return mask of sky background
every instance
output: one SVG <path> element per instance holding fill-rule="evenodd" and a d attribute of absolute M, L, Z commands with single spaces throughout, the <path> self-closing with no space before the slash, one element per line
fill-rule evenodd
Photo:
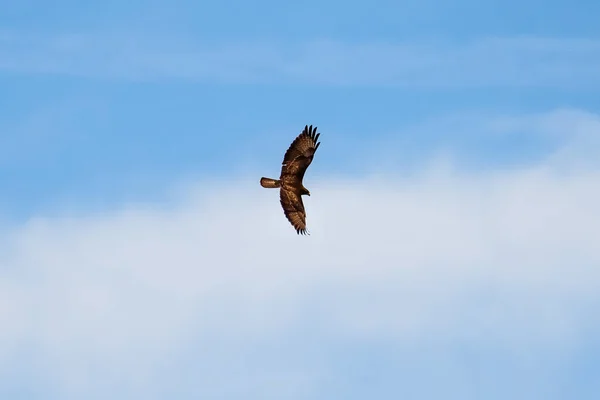
<path fill-rule="evenodd" d="M 588 1 L 474 1 L 342 2 L 204 1 L 0 2 L 0 370 L 1 399 L 366 399 L 595 399 L 600 389 L 600 230 L 600 26 L 600 3 Z M 284 151 L 307 123 L 318 126 L 322 144 L 304 180 L 313 195 L 305 200 L 311 237 L 298 237 L 281 212 L 277 191 L 260 188 L 260 176 L 277 177 Z"/>

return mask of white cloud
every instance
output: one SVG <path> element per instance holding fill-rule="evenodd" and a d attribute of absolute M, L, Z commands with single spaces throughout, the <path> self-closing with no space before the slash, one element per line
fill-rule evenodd
<path fill-rule="evenodd" d="M 573 39 L 534 37 L 484 37 L 461 42 L 444 40 L 433 41 L 349 43 L 328 39 L 289 43 L 273 41 L 199 42 L 193 38 L 173 37 L 156 37 L 151 34 L 139 35 L 104 35 L 74 34 L 46 37 L 6 32 L 0 36 L 0 70 L 23 73 L 40 73 L 145 80 L 170 78 L 217 82 L 269 83 L 294 82 L 345 85 L 370 85 L 465 86 L 534 86 L 588 89 L 597 87 L 600 81 L 596 72 L 600 67 L 600 42 L 594 39 L 580 38 Z"/>
<path fill-rule="evenodd" d="M 600 303 L 599 236 L 600 170 L 592 167 L 557 170 L 551 158 L 538 166 L 473 174 L 450 169 L 428 169 L 400 178 L 393 176 L 340 180 L 320 176 L 316 163 L 305 179 L 314 196 L 306 199 L 311 237 L 298 237 L 282 215 L 276 192 L 260 188 L 256 176 L 214 184 L 197 184 L 177 203 L 165 208 L 132 205 L 115 212 L 84 215 L 39 216 L 5 232 L 0 252 L 0 366 L 7 367 L 28 352 L 36 373 L 52 377 L 60 391 L 69 391 L 76 397 L 102 396 L 108 388 L 126 386 L 120 393 L 157 394 L 169 373 L 189 352 L 200 357 L 192 364 L 207 371 L 194 379 L 196 391 L 269 398 L 280 386 L 312 391 L 329 371 L 290 361 L 269 369 L 257 370 L 230 362 L 237 354 L 280 344 L 297 331 L 309 327 L 314 339 L 390 341 L 416 344 L 429 337 L 443 343 L 464 340 L 483 343 L 521 357 L 543 350 L 568 351 L 599 322 L 596 311 Z M 585 129 L 589 136 L 600 135 L 597 124 Z M 560 125 L 567 131 L 588 117 Z M 520 120 L 527 127 L 534 118 Z"/>

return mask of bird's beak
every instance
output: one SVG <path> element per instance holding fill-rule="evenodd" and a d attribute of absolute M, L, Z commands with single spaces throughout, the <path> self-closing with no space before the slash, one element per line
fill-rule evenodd
<path fill-rule="evenodd" d="M 310 192 L 306 193 L 309 195 L 307 196 L 311 196 Z"/>

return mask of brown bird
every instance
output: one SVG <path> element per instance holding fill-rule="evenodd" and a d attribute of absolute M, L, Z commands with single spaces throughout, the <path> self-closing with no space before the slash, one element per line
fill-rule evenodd
<path fill-rule="evenodd" d="M 304 130 L 295 138 L 286 152 L 283 159 L 280 177 L 277 181 L 276 179 L 262 177 L 260 181 L 261 186 L 265 188 L 280 188 L 280 202 L 285 215 L 298 234 L 310 234 L 306 228 L 306 213 L 301 196 L 306 195 L 310 196 L 310 191 L 303 186 L 303 178 L 306 171 L 313 159 L 314 155 L 320 144 L 321 143 L 317 141 L 321 133 L 316 133 L 317 129 L 310 126 L 305 126 Z"/>

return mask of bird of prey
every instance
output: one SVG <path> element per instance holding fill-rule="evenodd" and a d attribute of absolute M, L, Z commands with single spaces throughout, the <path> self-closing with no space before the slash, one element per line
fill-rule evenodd
<path fill-rule="evenodd" d="M 279 179 L 275 179 L 262 177 L 260 181 L 261 186 L 265 188 L 280 188 L 280 202 L 286 217 L 298 234 L 310 234 L 306 228 L 306 213 L 301 196 L 306 195 L 310 196 L 310 191 L 303 186 L 303 178 L 308 167 L 312 162 L 314 155 L 320 144 L 318 140 L 320 133 L 317 133 L 317 128 L 312 126 L 305 126 L 304 130 L 295 138 L 286 152 L 282 164 L 281 173 Z"/>

